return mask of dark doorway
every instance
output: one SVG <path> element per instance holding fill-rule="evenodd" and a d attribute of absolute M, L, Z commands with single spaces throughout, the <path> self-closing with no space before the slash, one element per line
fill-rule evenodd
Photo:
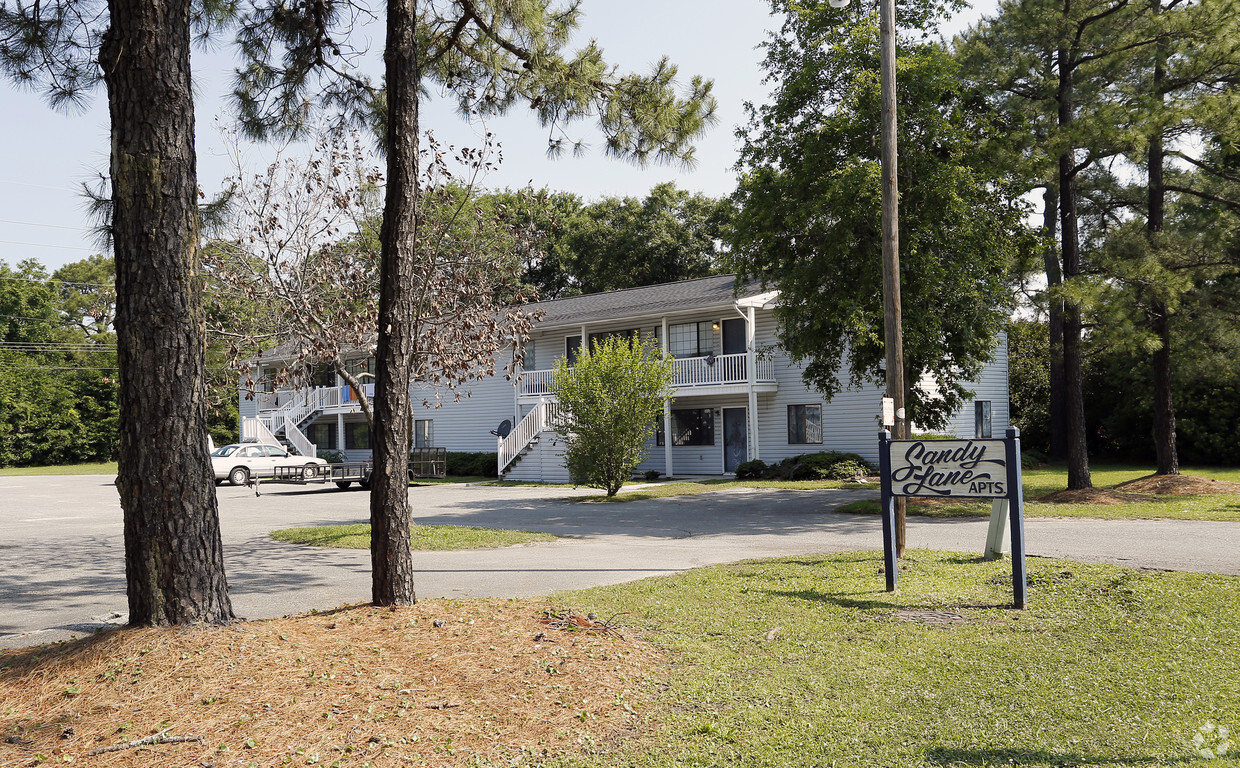
<path fill-rule="evenodd" d="M 724 451 L 724 472 L 735 472 L 740 464 L 746 461 L 748 457 L 747 422 L 747 408 L 724 408 L 723 413 Z"/>
<path fill-rule="evenodd" d="M 739 318 L 727 319 L 722 321 L 722 354 L 737 354 L 746 352 L 746 320 Z"/>

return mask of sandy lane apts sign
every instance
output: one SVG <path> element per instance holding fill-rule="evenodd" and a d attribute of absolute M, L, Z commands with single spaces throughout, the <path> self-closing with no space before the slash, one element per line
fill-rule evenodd
<path fill-rule="evenodd" d="M 1009 493 L 1004 440 L 916 440 L 912 441 L 890 441 L 891 462 L 889 478 L 894 496 L 922 496 L 991 498 L 1006 497 Z"/>

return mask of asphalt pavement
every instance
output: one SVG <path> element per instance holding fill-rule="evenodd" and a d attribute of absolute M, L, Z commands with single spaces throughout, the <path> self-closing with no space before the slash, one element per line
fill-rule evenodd
<path fill-rule="evenodd" d="M 817 491 L 731 489 L 707 494 L 613 504 L 587 504 L 572 500 L 598 491 L 568 488 L 437 485 L 410 488 L 410 497 L 416 522 L 546 531 L 563 537 L 552 543 L 492 550 L 414 553 L 418 597 L 524 597 L 668 574 L 705 565 L 749 558 L 882 549 L 878 517 L 833 512 L 844 503 L 877 495 L 873 488 Z M 126 608 L 121 510 L 112 478 L 102 476 L 0 477 L 0 647 L 16 647 L 62 639 L 126 621 Z M 259 497 L 251 489 L 221 486 L 218 493 L 225 560 L 234 611 L 245 618 L 264 618 L 370 600 L 369 552 L 314 549 L 272 541 L 267 534 L 276 528 L 368 521 L 369 493 L 326 486 L 264 485 Z M 1138 567 L 1240 575 L 1240 524 L 1190 521 L 1114 521 L 1040 518 L 1027 521 L 1027 554 Z M 908 519 L 909 547 L 981 553 L 985 544 L 987 520 Z"/>

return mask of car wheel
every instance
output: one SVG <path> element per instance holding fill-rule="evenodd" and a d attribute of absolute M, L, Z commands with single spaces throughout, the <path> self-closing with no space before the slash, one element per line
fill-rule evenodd
<path fill-rule="evenodd" d="M 302 471 L 302 477 L 304 480 L 308 480 L 316 478 L 318 474 L 318 466 L 315 464 L 306 464 Z"/>
<path fill-rule="evenodd" d="M 336 486 L 341 489 L 347 489 L 351 485 L 351 481 L 336 481 Z"/>
<path fill-rule="evenodd" d="M 244 467 L 236 467 L 229 473 L 228 480 L 231 485 L 236 486 L 241 486 L 247 484 L 250 475 L 248 469 Z"/>

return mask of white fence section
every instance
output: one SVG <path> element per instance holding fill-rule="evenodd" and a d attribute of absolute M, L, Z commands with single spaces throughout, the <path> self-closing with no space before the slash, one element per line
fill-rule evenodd
<path fill-rule="evenodd" d="M 499 438 L 497 442 L 498 464 L 498 471 L 501 475 L 517 456 L 543 431 L 547 429 L 558 414 L 560 407 L 558 403 L 540 400 L 538 404 L 515 426 L 508 436 Z"/>

